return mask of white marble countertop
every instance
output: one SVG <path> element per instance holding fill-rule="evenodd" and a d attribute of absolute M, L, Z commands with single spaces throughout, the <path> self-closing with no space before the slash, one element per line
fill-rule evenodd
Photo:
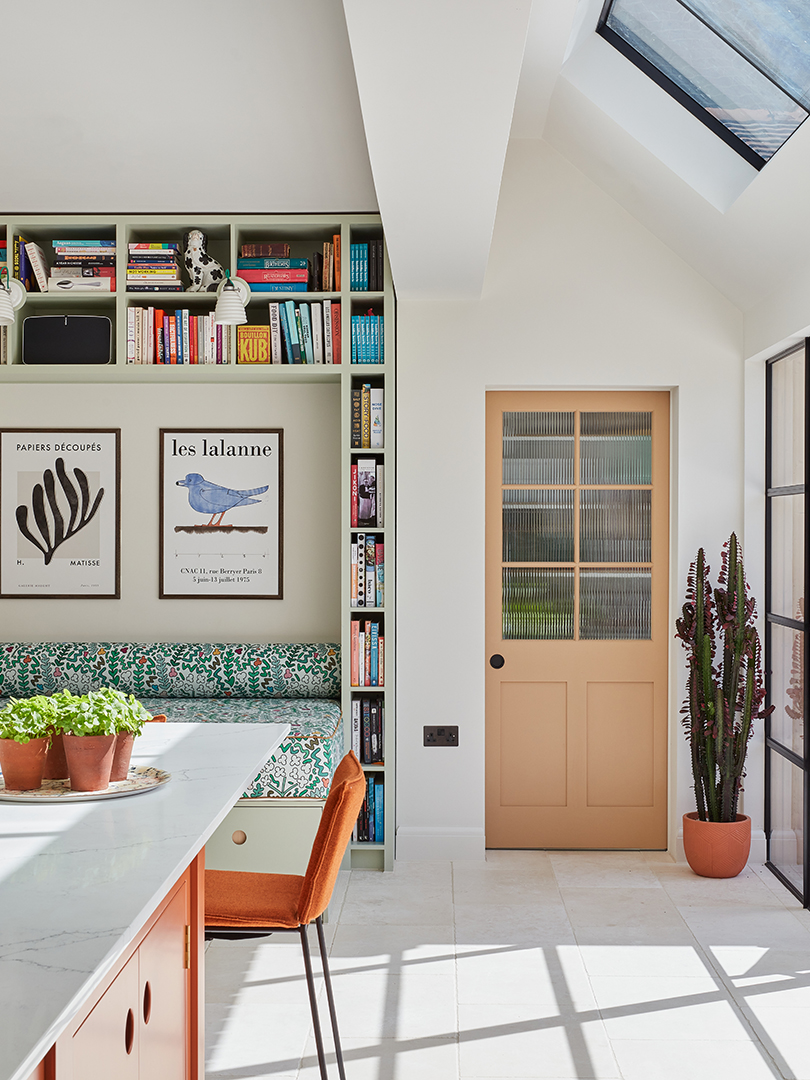
<path fill-rule="evenodd" d="M 0 1080 L 25 1080 L 85 1000 L 109 970 L 242 793 L 262 762 L 272 755 L 289 730 L 288 725 L 184 724 L 149 724 L 135 744 L 132 765 L 155 765 L 171 773 L 172 780 L 161 787 L 126 798 L 67 804 L 0 803 Z"/>

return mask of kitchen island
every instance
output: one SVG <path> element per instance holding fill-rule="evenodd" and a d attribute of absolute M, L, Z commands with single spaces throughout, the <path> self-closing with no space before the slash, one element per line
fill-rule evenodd
<path fill-rule="evenodd" d="M 149 724 L 135 744 L 132 765 L 153 765 L 171 774 L 171 780 L 158 788 L 124 798 L 70 803 L 0 803 L 0 1080 L 59 1079 L 90 1080 L 93 1075 L 123 1077 L 184 1075 L 194 1080 L 203 1078 L 203 846 L 265 760 L 271 756 L 289 730 L 286 724 Z M 164 985 L 173 999 L 171 1016 L 159 1008 Z M 106 1055 L 121 1052 L 121 1067 Z M 166 1064 L 155 1072 L 149 1056 Z"/>

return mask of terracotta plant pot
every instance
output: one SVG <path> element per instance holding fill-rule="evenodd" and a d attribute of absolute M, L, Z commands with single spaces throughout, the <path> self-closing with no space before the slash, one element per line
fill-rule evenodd
<path fill-rule="evenodd" d="M 683 839 L 685 855 L 692 870 L 699 876 L 721 878 L 730 878 L 738 875 L 746 865 L 749 856 L 751 835 L 751 819 L 744 815 L 737 815 L 735 821 L 726 823 L 702 821 L 694 811 L 683 816 Z"/>
<path fill-rule="evenodd" d="M 46 758 L 43 779 L 67 779 L 69 775 L 62 733 L 53 736 Z"/>
<path fill-rule="evenodd" d="M 122 781 L 127 779 L 134 740 L 134 733 L 123 731 L 117 732 L 110 780 L 112 782 Z"/>
<path fill-rule="evenodd" d="M 64 742 L 70 778 L 71 791 L 101 791 L 109 787 L 116 738 L 114 734 L 99 736 L 78 736 L 64 733 Z"/>
<path fill-rule="evenodd" d="M 19 743 L 9 739 L 0 739 L 0 761 L 5 789 L 17 791 L 37 789 L 41 787 L 49 739 L 45 738 L 33 739 L 26 743 Z"/>

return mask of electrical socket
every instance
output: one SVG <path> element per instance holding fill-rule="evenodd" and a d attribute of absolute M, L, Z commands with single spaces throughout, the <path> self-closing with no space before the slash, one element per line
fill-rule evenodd
<path fill-rule="evenodd" d="M 423 746 L 458 746 L 458 726 L 424 726 L 423 730 L 424 734 Z"/>

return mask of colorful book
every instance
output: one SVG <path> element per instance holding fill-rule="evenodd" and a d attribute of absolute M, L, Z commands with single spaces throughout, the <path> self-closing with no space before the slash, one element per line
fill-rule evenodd
<path fill-rule="evenodd" d="M 381 449 L 384 445 L 384 389 L 380 387 L 370 387 L 370 438 L 369 447 L 375 449 Z"/>
<path fill-rule="evenodd" d="M 275 242 L 249 243 L 241 245 L 240 256 L 244 258 L 269 257 L 275 257 L 288 258 L 290 253 L 289 243 L 279 241 Z"/>
<path fill-rule="evenodd" d="M 298 320 L 296 316 L 296 306 L 293 301 L 286 301 L 284 305 L 287 316 L 287 322 L 289 330 L 291 351 L 291 363 L 302 363 L 303 359 L 298 328 Z"/>
<path fill-rule="evenodd" d="M 37 244 L 33 242 L 25 242 L 25 253 L 30 263 L 34 279 L 40 292 L 48 292 L 48 287 L 49 267 L 46 261 L 42 248 Z"/>
<path fill-rule="evenodd" d="M 384 544 L 380 539 L 376 546 L 376 606 L 380 608 L 384 607 Z"/>
<path fill-rule="evenodd" d="M 272 302 L 268 305 L 269 315 L 269 324 L 271 344 L 271 360 L 273 364 L 282 364 L 282 338 L 279 305 L 277 302 Z"/>
<path fill-rule="evenodd" d="M 285 303 L 278 304 L 279 312 L 279 319 L 281 330 L 284 354 L 286 358 L 286 363 L 291 364 L 294 362 L 293 356 L 292 341 L 289 326 L 289 317 Z"/>
<path fill-rule="evenodd" d="M 271 362 L 271 335 L 269 326 L 259 325 L 238 325 L 237 330 L 237 364 L 258 363 L 266 364 Z"/>
<path fill-rule="evenodd" d="M 324 364 L 323 320 L 322 315 L 322 307 L 321 303 L 312 303 L 310 306 L 310 317 L 314 363 L 319 364 Z"/>
<path fill-rule="evenodd" d="M 375 459 L 360 459 L 357 463 L 357 524 L 361 527 L 374 527 L 378 525 L 377 516 L 377 465 Z"/>
<path fill-rule="evenodd" d="M 300 318 L 301 339 L 306 364 L 314 364 L 314 354 L 312 330 L 310 315 L 310 306 L 307 304 L 300 304 L 297 310 Z"/>
<path fill-rule="evenodd" d="M 288 269 L 309 269 L 309 261 L 306 259 L 299 259 L 266 257 L 267 258 L 237 258 L 237 270 Z"/>
<path fill-rule="evenodd" d="M 329 364 L 333 364 L 333 339 L 332 316 L 332 303 L 328 300 L 323 303 L 323 325 L 324 347 L 324 363 Z"/>
<path fill-rule="evenodd" d="M 331 306 L 332 335 L 333 349 L 333 363 L 337 365 L 341 363 L 342 346 L 341 335 L 341 306 L 340 302 L 333 302 Z"/>
<path fill-rule="evenodd" d="M 239 276 L 252 286 L 255 283 L 308 282 L 308 269 L 286 269 L 276 268 L 274 269 L 245 269 L 239 271 Z"/>
<path fill-rule="evenodd" d="M 304 292 L 308 292 L 308 286 L 307 282 L 300 282 L 256 283 L 250 283 L 251 292 L 277 292 L 281 293 Z"/>
<path fill-rule="evenodd" d="M 351 527 L 357 527 L 358 523 L 358 492 L 359 476 L 357 463 L 352 463 L 351 468 L 351 486 L 350 497 Z"/>
<path fill-rule="evenodd" d="M 379 843 L 384 842 L 384 779 L 377 775 L 374 779 L 374 827 L 375 841 Z"/>

